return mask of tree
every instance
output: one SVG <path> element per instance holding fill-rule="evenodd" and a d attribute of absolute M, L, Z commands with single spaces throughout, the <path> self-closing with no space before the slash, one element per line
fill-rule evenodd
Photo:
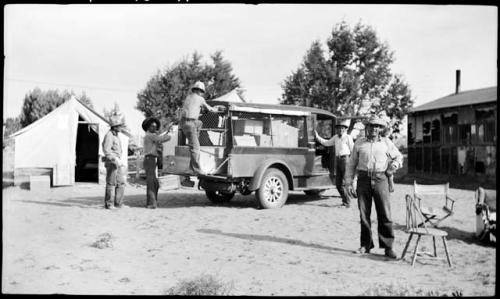
<path fill-rule="evenodd" d="M 336 25 L 327 41 L 327 54 L 323 49 L 319 41 L 314 41 L 304 57 L 302 62 L 298 69 L 285 79 L 282 85 L 283 93 L 280 102 L 283 104 L 315 107 L 327 110 L 339 116 L 358 116 L 370 113 L 378 114 L 383 110 L 389 118 L 396 134 L 398 132 L 403 118 L 413 104 L 410 90 L 401 75 L 392 73 L 390 67 L 393 62 L 393 54 L 386 43 L 380 42 L 374 30 L 369 26 L 358 23 L 352 28 L 344 21 Z"/>
<path fill-rule="evenodd" d="M 210 100 L 220 96 L 236 88 L 240 87 L 240 82 L 238 78 L 232 74 L 232 64 L 224 59 L 220 50 L 211 55 L 212 64 L 202 64 L 201 60 L 202 58 L 201 54 L 194 52 L 189 58 L 185 58 L 162 71 L 158 70 L 146 84 L 146 87 L 137 94 L 138 99 L 136 108 L 143 113 L 145 117 L 155 116 L 159 118 L 162 124 L 173 119 L 176 120 L 176 112 L 179 107 L 182 107 L 183 102 L 189 91 L 189 88 L 198 80 L 204 82 L 206 87 L 206 100 Z"/>
<path fill-rule="evenodd" d="M 4 121 L 3 142 L 3 148 L 4 148 L 12 143 L 9 137 L 12 134 L 18 131 L 22 128 L 21 124 L 20 119 L 19 117 L 9 117 Z"/>
<path fill-rule="evenodd" d="M 74 96 L 92 109 L 93 106 L 91 101 L 84 92 L 80 96 L 76 96 L 74 92 L 65 90 L 61 92 L 58 90 L 54 90 L 42 91 L 40 88 L 36 87 L 25 96 L 21 112 L 19 118 L 21 126 L 25 127 L 46 115 L 65 102 Z"/>

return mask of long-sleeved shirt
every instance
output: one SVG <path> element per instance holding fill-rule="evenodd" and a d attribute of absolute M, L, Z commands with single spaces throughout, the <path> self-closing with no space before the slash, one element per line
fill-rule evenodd
<path fill-rule="evenodd" d="M 365 137 L 361 137 L 355 142 L 352 153 L 346 167 L 345 182 L 350 185 L 357 171 L 364 171 L 381 172 L 386 170 L 391 162 L 396 168 L 402 168 L 403 162 L 403 156 L 389 138 L 385 137 L 379 137 L 372 140 Z"/>
<path fill-rule="evenodd" d="M 161 135 L 155 134 L 157 133 L 146 132 L 145 136 L 144 137 L 144 153 L 145 155 L 149 155 L 158 156 L 158 144 L 167 141 L 171 139 L 171 136 L 167 135 L 168 134 Z"/>
<path fill-rule="evenodd" d="M 119 161 L 121 157 L 122 151 L 121 141 L 120 140 L 118 136 L 118 133 L 111 130 L 105 135 L 102 145 L 103 149 L 103 152 L 106 158 L 110 161 L 115 160 Z"/>
<path fill-rule="evenodd" d="M 190 93 L 186 98 L 183 104 L 182 113 L 182 117 L 193 119 L 198 119 L 200 112 L 201 107 L 205 107 L 210 110 L 210 107 L 206 102 L 204 98 L 200 96 L 195 93 Z"/>
<path fill-rule="evenodd" d="M 353 149 L 354 143 L 352 136 L 346 133 L 345 133 L 340 136 L 339 138 L 338 134 L 336 134 L 331 138 L 328 140 L 324 139 L 319 136 L 317 136 L 318 141 L 323 145 L 326 146 L 334 146 L 335 150 L 335 155 L 337 156 L 350 155 Z"/>

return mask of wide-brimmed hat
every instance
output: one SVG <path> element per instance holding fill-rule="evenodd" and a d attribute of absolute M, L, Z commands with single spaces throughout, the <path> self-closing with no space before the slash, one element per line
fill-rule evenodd
<path fill-rule="evenodd" d="M 195 90 L 196 89 L 201 90 L 204 94 L 205 92 L 205 86 L 203 82 L 199 81 L 197 81 L 191 88 L 191 90 Z"/>
<path fill-rule="evenodd" d="M 349 127 L 350 121 L 346 119 L 344 120 L 342 120 L 335 124 L 335 126 L 343 126 L 347 128 Z"/>
<path fill-rule="evenodd" d="M 110 127 L 120 126 L 124 124 L 123 123 L 122 119 L 118 116 L 112 116 L 110 119 L 110 123 L 109 121 Z"/>
<path fill-rule="evenodd" d="M 144 131 L 147 131 L 151 123 L 155 122 L 157 126 L 158 130 L 160 128 L 161 124 L 159 119 L 154 117 L 147 117 L 142 123 L 142 127 Z"/>
<path fill-rule="evenodd" d="M 371 115 L 368 120 L 367 123 L 367 125 L 379 125 L 385 128 L 387 126 L 387 122 L 382 119 L 379 117 L 375 115 Z"/>

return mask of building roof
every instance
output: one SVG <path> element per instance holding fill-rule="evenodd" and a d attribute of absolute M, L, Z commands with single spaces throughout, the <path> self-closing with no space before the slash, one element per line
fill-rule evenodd
<path fill-rule="evenodd" d="M 441 109 L 444 108 L 471 105 L 490 102 L 497 102 L 497 86 L 493 87 L 485 88 L 460 92 L 457 94 L 454 93 L 449 95 L 424 104 L 410 109 L 410 113 L 422 111 Z"/>

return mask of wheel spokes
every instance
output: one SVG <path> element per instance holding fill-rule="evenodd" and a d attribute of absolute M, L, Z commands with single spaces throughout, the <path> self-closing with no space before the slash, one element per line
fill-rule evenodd
<path fill-rule="evenodd" d="M 278 202 L 279 200 L 282 196 L 283 190 L 283 186 L 280 180 L 281 179 L 279 179 L 275 177 L 270 177 L 266 182 L 264 186 L 264 194 L 267 201 L 274 203 L 274 202 Z"/>

